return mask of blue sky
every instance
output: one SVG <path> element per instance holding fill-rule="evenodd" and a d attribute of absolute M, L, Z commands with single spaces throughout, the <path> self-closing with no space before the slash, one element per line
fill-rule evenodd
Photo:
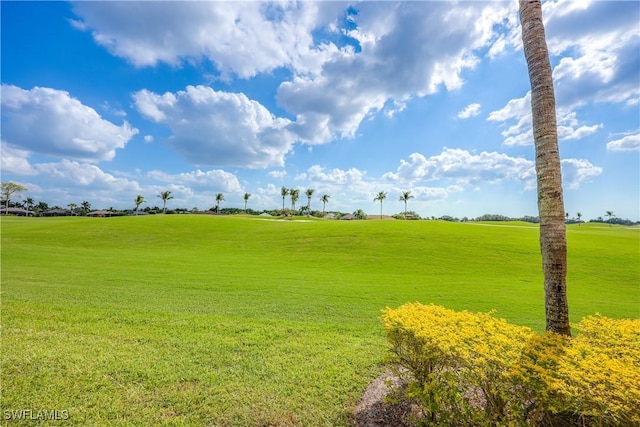
<path fill-rule="evenodd" d="M 402 190 L 413 193 L 408 208 L 424 216 L 537 215 L 528 76 L 521 45 L 517 1 L 501 2 L 71 2 L 1 2 L 1 93 L 2 181 L 16 181 L 29 189 L 22 196 L 60 206 L 89 201 L 93 208 L 133 208 L 136 195 L 144 195 L 148 206 L 161 206 L 160 191 L 172 191 L 168 206 L 205 209 L 215 206 L 215 194 L 224 193 L 223 207 L 244 207 L 243 193 L 250 192 L 249 208 L 276 209 L 282 205 L 280 187 L 315 190 L 311 208 L 321 209 L 320 196 L 331 196 L 326 210 L 379 212 L 380 204 L 372 200 L 380 190 L 389 193 L 382 206 L 385 214 L 401 213 L 405 206 L 398 200 Z M 640 220 L 640 2 L 583 1 L 546 1 L 543 10 L 555 84 L 566 210 L 573 216 L 580 211 L 587 220 L 612 211 L 619 217 Z"/>

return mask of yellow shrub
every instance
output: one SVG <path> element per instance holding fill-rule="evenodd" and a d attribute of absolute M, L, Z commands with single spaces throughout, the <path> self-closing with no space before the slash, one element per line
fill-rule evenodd
<path fill-rule="evenodd" d="M 573 414 L 586 424 L 592 422 L 601 425 L 630 425 L 640 422 L 637 404 L 640 400 L 640 375 L 638 371 L 640 364 L 640 325 L 638 320 L 613 320 L 598 316 L 586 318 L 575 327 L 581 332 L 574 340 L 551 333 L 535 334 L 529 328 L 513 325 L 488 313 L 455 312 L 438 306 L 413 303 L 394 309 L 386 308 L 383 313 L 383 322 L 391 348 L 391 361 L 404 367 L 410 374 L 407 395 L 420 403 L 424 416 L 422 421 L 427 424 L 518 425 L 538 425 L 554 413 Z"/>
<path fill-rule="evenodd" d="M 558 366 L 557 375 L 558 381 L 556 385 L 567 401 L 572 410 L 584 415 L 594 417 L 603 423 L 614 425 L 640 425 L 640 320 L 630 319 L 615 320 L 599 316 L 591 316 L 583 319 L 575 328 L 580 332 L 571 342 Z"/>

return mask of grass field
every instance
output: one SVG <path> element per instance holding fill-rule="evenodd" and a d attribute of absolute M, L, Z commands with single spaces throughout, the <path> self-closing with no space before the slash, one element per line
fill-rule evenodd
<path fill-rule="evenodd" d="M 2 405 L 5 422 L 9 411 L 66 410 L 73 425 L 249 425 L 348 425 L 351 411 L 369 381 L 379 373 L 386 348 L 380 320 L 381 309 L 415 301 L 474 311 L 496 310 L 499 317 L 543 331 L 544 327 L 543 293 L 537 227 L 529 224 L 465 224 L 430 221 L 278 221 L 253 218 L 192 215 L 100 218 L 1 218 Z M 568 227 L 569 259 L 568 289 L 572 322 L 595 311 L 614 318 L 640 316 L 640 229 L 584 224 Z"/>

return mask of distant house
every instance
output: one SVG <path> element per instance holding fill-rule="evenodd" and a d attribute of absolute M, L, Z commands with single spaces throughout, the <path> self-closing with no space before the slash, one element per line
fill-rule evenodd
<path fill-rule="evenodd" d="M 87 216 L 94 217 L 109 217 L 114 216 L 113 212 L 106 210 L 97 210 L 95 211 L 94 211 L 87 213 Z"/>
<path fill-rule="evenodd" d="M 261 213 L 259 216 L 264 217 L 272 217 L 272 215 L 266 212 Z"/>
<path fill-rule="evenodd" d="M 340 220 L 354 220 L 358 218 L 355 215 L 351 214 L 345 214 L 340 217 Z"/>
<path fill-rule="evenodd" d="M 336 217 L 336 215 L 334 213 L 330 212 L 331 213 L 327 213 L 324 217 L 326 219 L 335 219 Z"/>
<path fill-rule="evenodd" d="M 7 209 L 7 208 L 3 207 L 1 210 L 2 214 L 6 214 L 20 216 L 27 216 L 28 214 L 33 215 L 33 211 L 29 211 L 28 213 L 25 209 L 21 208 L 11 207 Z"/>

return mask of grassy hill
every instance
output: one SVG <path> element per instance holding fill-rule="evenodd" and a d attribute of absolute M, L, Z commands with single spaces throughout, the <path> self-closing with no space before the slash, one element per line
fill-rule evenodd
<path fill-rule="evenodd" d="M 380 321 L 381 309 L 411 301 L 439 304 L 451 309 L 477 311 L 496 310 L 499 317 L 540 330 L 544 328 L 543 290 L 537 226 L 524 223 L 465 224 L 434 221 L 281 221 L 244 217 L 184 215 L 99 218 L 2 218 L 2 410 L 67 410 L 72 421 L 81 425 L 348 425 L 348 415 L 368 382 L 378 374 L 386 348 Z M 597 312 L 612 317 L 638 317 L 640 304 L 640 229 L 584 224 L 568 227 L 569 259 L 568 289 L 572 321 Z"/>

